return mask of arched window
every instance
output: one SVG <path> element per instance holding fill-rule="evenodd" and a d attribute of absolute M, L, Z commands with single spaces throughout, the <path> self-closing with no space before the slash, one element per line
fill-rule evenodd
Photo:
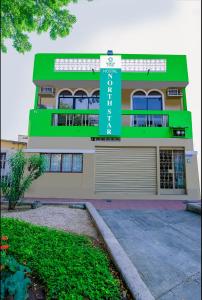
<path fill-rule="evenodd" d="M 162 100 L 162 94 L 160 92 L 156 91 L 152 91 L 148 93 L 148 110 L 161 110 L 163 109 Z"/>
<path fill-rule="evenodd" d="M 58 108 L 61 109 L 73 109 L 73 97 L 71 92 L 67 90 L 62 91 L 59 95 L 58 100 Z"/>
<path fill-rule="evenodd" d="M 133 94 L 132 99 L 132 106 L 133 110 L 147 110 L 147 100 L 146 93 L 143 91 L 137 91 Z"/>
<path fill-rule="evenodd" d="M 76 91 L 74 95 L 75 109 L 88 109 L 88 96 L 86 92 L 82 90 L 77 90 L 79 91 Z"/>
<path fill-rule="evenodd" d="M 161 110 L 163 109 L 162 100 L 162 95 L 160 92 L 156 91 L 152 91 L 147 94 L 149 95 L 146 95 L 146 93 L 142 91 L 138 91 L 134 93 L 132 99 L 133 102 L 132 103 L 133 110 Z"/>
<path fill-rule="evenodd" d="M 100 92 L 99 90 L 95 90 L 97 91 L 94 91 L 89 99 L 89 109 L 99 109 Z"/>

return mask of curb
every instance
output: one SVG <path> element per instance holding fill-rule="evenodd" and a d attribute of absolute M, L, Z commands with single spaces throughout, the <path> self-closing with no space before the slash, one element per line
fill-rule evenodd
<path fill-rule="evenodd" d="M 193 212 L 201 215 L 201 204 L 197 203 L 187 203 L 186 208 L 187 211 Z"/>
<path fill-rule="evenodd" d="M 143 281 L 140 276 L 137 270 L 115 237 L 110 229 L 106 224 L 103 219 L 99 214 L 92 204 L 87 202 L 85 203 L 86 207 L 93 219 L 98 229 L 104 240 L 114 262 L 117 268 L 121 274 L 133 297 L 137 300 L 155 300 L 148 288 Z"/>

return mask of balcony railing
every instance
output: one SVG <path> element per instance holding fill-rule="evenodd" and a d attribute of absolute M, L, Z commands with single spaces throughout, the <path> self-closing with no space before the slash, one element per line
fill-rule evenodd
<path fill-rule="evenodd" d="M 52 125 L 55 126 L 98 126 L 99 122 L 99 116 L 97 115 L 83 114 L 52 114 Z M 141 115 L 137 114 L 139 115 L 124 115 L 122 116 L 122 120 L 123 126 L 142 127 L 168 127 L 168 116 L 166 115 Z"/>
<path fill-rule="evenodd" d="M 53 114 L 52 117 L 52 125 L 55 126 L 98 126 L 98 115 L 77 114 L 76 114 Z"/>
<path fill-rule="evenodd" d="M 136 127 L 168 127 L 168 116 L 166 115 L 133 115 L 132 118 L 132 122 L 131 126 Z"/>

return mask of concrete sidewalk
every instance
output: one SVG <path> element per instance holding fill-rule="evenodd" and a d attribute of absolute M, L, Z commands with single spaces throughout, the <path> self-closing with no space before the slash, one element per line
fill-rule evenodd
<path fill-rule="evenodd" d="M 164 210 L 154 209 L 152 210 L 99 210 L 100 213 L 136 267 L 143 280 L 150 290 L 155 299 L 164 300 L 200 300 L 200 253 L 201 249 L 200 244 L 200 224 L 201 218 L 199 215 L 183 210 Z"/>

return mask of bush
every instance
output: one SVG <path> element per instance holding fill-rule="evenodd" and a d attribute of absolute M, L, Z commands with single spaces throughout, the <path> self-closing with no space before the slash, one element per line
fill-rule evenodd
<path fill-rule="evenodd" d="M 120 288 L 118 280 L 113 277 L 110 271 L 110 263 L 104 251 L 94 246 L 89 238 L 82 236 L 48 228 L 34 225 L 26 222 L 10 218 L 2 218 L 2 234 L 9 235 L 10 245 L 10 253 L 20 262 L 26 261 L 27 265 L 38 278 L 47 288 L 47 299 L 67 300 L 72 299 L 78 300 L 87 299 L 94 300 L 107 299 L 116 300 L 121 299 L 120 294 Z"/>
<path fill-rule="evenodd" d="M 1 180 L 1 189 L 5 198 L 9 203 L 9 209 L 14 209 L 19 200 L 24 196 L 24 194 L 34 180 L 41 176 L 45 168 L 45 164 L 44 160 L 41 156 L 37 155 L 33 155 L 27 159 L 22 151 L 17 151 L 9 160 L 9 171 L 8 175 Z"/>

